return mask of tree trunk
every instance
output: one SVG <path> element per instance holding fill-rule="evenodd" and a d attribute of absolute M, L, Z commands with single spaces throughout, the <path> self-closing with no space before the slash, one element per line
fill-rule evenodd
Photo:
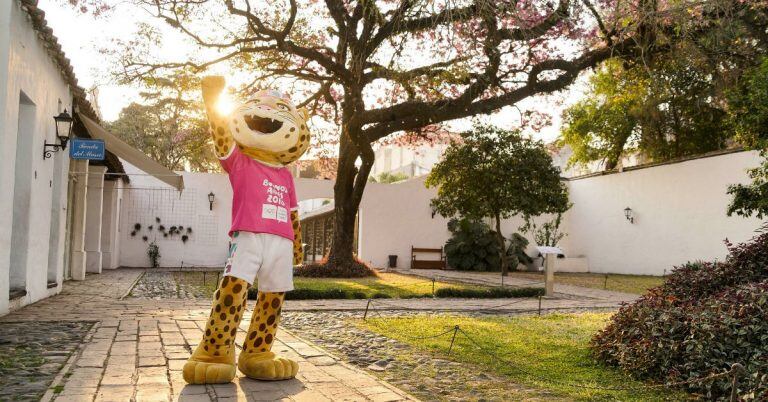
<path fill-rule="evenodd" d="M 335 216 L 334 220 L 335 225 L 328 263 L 337 266 L 348 266 L 354 264 L 353 251 L 355 228 L 355 222 L 361 199 L 374 159 L 373 153 L 371 148 L 361 150 L 352 142 L 348 132 L 342 134 L 340 146 L 339 161 L 336 182 L 334 186 Z M 359 169 L 354 165 L 359 156 L 363 160 Z"/>
<path fill-rule="evenodd" d="M 496 225 L 497 239 L 499 246 L 500 250 L 500 254 L 501 268 L 502 276 L 507 276 L 508 272 L 508 264 L 506 252 L 506 244 L 505 239 L 501 231 L 501 219 L 499 214 L 495 215 Z"/>

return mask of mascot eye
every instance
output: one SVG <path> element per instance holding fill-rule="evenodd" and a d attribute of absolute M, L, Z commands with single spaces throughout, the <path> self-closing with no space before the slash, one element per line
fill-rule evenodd
<path fill-rule="evenodd" d="M 284 104 L 278 103 L 277 106 L 280 109 L 286 111 L 290 111 L 290 107 Z"/>

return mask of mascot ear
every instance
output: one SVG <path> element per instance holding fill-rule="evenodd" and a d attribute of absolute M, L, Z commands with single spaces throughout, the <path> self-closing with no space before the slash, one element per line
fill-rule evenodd
<path fill-rule="evenodd" d="M 309 120 L 309 114 L 306 108 L 304 107 L 301 108 L 296 111 L 304 118 L 305 122 Z"/>

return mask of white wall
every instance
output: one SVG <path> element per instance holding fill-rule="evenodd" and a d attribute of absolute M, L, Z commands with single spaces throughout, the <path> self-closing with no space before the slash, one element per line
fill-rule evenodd
<path fill-rule="evenodd" d="M 442 248 L 451 235 L 447 228 L 448 219 L 436 214 L 433 219 L 429 201 L 436 196 L 438 190 L 425 188 L 426 175 L 406 181 L 393 184 L 368 183 L 364 194 L 359 213 L 359 256 L 376 267 L 387 267 L 389 255 L 398 255 L 398 268 L 410 268 L 411 247 L 424 248 Z M 509 237 L 523 223 L 521 219 L 513 218 L 502 222 L 502 232 Z M 436 253 L 417 256 L 426 259 L 437 259 Z M 496 223 L 489 220 L 485 222 L 494 227 Z"/>
<path fill-rule="evenodd" d="M 760 159 L 755 152 L 740 152 L 600 176 L 567 181 L 573 208 L 564 216 L 563 229 L 569 235 L 559 244 L 569 257 L 586 259 L 591 271 L 659 275 L 679 264 L 690 260 L 723 258 L 727 253 L 722 241 L 727 238 L 735 242 L 749 239 L 760 224 L 759 220 L 725 216 L 729 196 L 725 193 L 728 185 L 748 181 L 745 170 L 758 164 Z M 174 240 L 158 239 L 163 266 L 196 265 L 220 266 L 226 258 L 230 220 L 231 192 L 226 174 L 184 174 L 186 189 L 179 199 L 179 193 L 151 177 L 131 175 L 131 184 L 124 192 L 124 201 L 121 213 L 121 266 L 145 266 L 149 263 L 146 254 L 147 245 L 138 234 L 134 239 L 128 235 L 137 221 L 145 226 L 159 215 L 167 227 L 173 224 L 192 225 L 195 233 L 187 244 Z M 446 218 L 431 215 L 430 202 L 437 190 L 424 187 L 424 176 L 394 184 L 369 183 L 364 194 L 359 215 L 359 257 L 377 267 L 386 267 L 388 255 L 398 255 L 398 267 L 410 268 L 410 247 L 441 248 L 449 237 Z M 332 180 L 296 179 L 297 192 L 300 200 L 332 197 Z M 518 217 L 502 222 L 502 231 L 508 237 L 524 223 Z M 624 209 L 627 205 L 635 212 L 635 223 L 631 224 L 624 218 Z M 217 195 L 214 210 L 208 211 L 207 195 L 211 190 Z M 528 254 L 535 254 L 533 243 Z M 135 169 L 126 164 L 128 172 Z"/>
<path fill-rule="evenodd" d="M 150 242 L 155 241 L 159 247 L 161 256 L 160 266 L 198 265 L 203 266 L 222 266 L 227 256 L 228 236 L 230 221 L 232 192 L 226 174 L 184 173 L 185 190 L 180 192 L 152 177 L 146 175 L 123 160 L 123 164 L 130 178 L 130 184 L 123 187 L 123 199 L 120 214 L 119 234 L 120 242 L 120 266 L 143 267 L 149 266 L 147 251 Z M 192 231 L 187 242 L 183 243 L 180 235 L 165 237 L 158 230 L 159 225 L 155 220 L 159 217 L 167 232 L 171 226 L 183 226 L 186 235 L 186 229 L 191 227 Z M 209 207 L 208 192 L 212 192 L 216 195 L 212 211 Z M 135 236 L 130 236 L 137 222 L 143 227 Z M 143 241 L 142 236 L 148 236 L 148 241 Z M 153 230 L 148 230 L 149 225 L 153 225 Z"/>
<path fill-rule="evenodd" d="M 569 234 L 561 244 L 569 256 L 587 256 L 591 271 L 659 275 L 686 261 L 723 259 L 728 253 L 722 241 L 727 238 L 734 243 L 750 239 L 761 224 L 760 220 L 726 216 L 726 208 L 731 198 L 725 193 L 730 184 L 749 182 L 745 170 L 758 165 L 760 158 L 756 152 L 739 152 L 613 174 L 569 181 L 570 198 L 574 205 L 565 217 L 565 231 Z M 624 210 L 627 206 L 633 210 L 636 222 L 632 224 L 625 219 Z"/>
<path fill-rule="evenodd" d="M 27 295 L 16 304 L 22 305 L 39 300 L 58 291 L 60 286 L 48 290 L 49 247 L 52 238 L 56 247 L 61 247 L 65 237 L 66 179 L 69 163 L 66 153 L 58 152 L 50 159 L 43 160 L 42 154 L 44 141 L 53 142 L 55 137 L 55 126 L 52 117 L 59 113 L 60 104 L 71 112 L 72 95 L 58 68 L 50 58 L 44 46 L 16 1 L 0 1 L 0 188 L 5 189 L 0 195 L 0 315 L 8 311 L 8 281 L 12 231 L 14 190 L 20 93 L 24 93 L 35 105 L 34 121 L 29 124 L 33 129 L 32 145 L 28 155 L 22 155 L 30 160 L 31 182 L 28 188 L 29 210 L 35 212 L 28 215 L 27 253 L 25 266 Z M 52 258 L 56 273 L 61 271 L 63 264 L 63 252 L 56 258 Z M 57 216 L 63 222 L 51 224 L 51 211 L 57 207 L 63 212 Z M 51 228 L 62 232 L 57 236 L 51 236 Z M 60 285 L 61 277 L 59 273 L 55 276 Z"/>

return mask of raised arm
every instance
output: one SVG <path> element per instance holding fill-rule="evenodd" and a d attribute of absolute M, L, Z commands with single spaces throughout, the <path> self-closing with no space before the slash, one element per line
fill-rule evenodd
<path fill-rule="evenodd" d="M 208 117 L 211 129 L 210 133 L 214 142 L 214 151 L 217 157 L 223 158 L 229 155 L 231 149 L 234 145 L 234 140 L 232 135 L 229 130 L 226 120 L 226 116 L 222 115 L 216 108 L 219 98 L 225 86 L 225 81 L 223 77 L 219 76 L 208 76 L 203 78 L 201 82 L 202 94 Z"/>
<path fill-rule="evenodd" d="M 294 232 L 293 265 L 299 265 L 303 264 L 304 254 L 304 250 L 302 242 L 301 228 L 298 210 L 292 210 L 291 213 L 291 220 Z"/>

